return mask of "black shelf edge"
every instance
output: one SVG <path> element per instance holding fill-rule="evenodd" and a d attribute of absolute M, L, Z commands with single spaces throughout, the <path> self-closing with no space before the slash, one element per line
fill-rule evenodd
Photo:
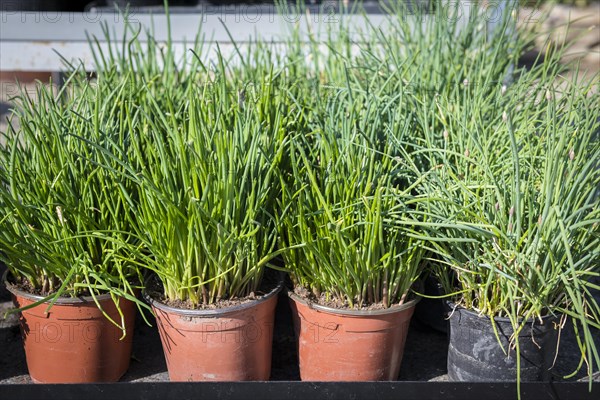
<path fill-rule="evenodd" d="M 354 399 L 437 400 L 466 400 L 470 399 L 501 400 L 517 398 L 517 383 L 423 382 L 303 382 L 281 381 L 279 382 L 151 382 L 127 383 L 0 385 L 0 396 L 3 400 L 36 398 L 41 399 L 84 399 L 89 400 L 126 399 L 135 398 L 148 400 L 191 399 L 277 399 Z M 600 389 L 596 384 L 590 392 L 588 382 L 523 382 L 521 386 L 521 399 L 526 400 L 549 399 L 598 400 Z"/>

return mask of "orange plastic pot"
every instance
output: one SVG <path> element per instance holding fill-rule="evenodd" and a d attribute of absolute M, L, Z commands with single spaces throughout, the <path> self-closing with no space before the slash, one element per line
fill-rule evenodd
<path fill-rule="evenodd" d="M 293 316 L 299 357 L 300 376 L 303 381 L 380 381 L 397 379 L 399 372 L 409 325 L 417 300 L 413 300 L 401 305 L 382 310 L 359 311 L 334 309 L 307 302 L 291 292 L 288 292 Z"/>
<path fill-rule="evenodd" d="M 107 319 L 91 297 L 72 298 L 59 298 L 47 313 L 48 303 L 43 303 L 20 312 L 20 327 L 23 340 L 28 369 L 32 380 L 37 383 L 71 383 L 116 382 L 123 376 L 129 367 L 135 318 L 135 303 L 125 299 L 120 299 L 119 306 L 124 315 L 127 334 L 121 341 L 122 331 Z M 14 305 L 19 308 L 33 304 L 43 298 L 22 291 L 7 283 L 7 288 L 12 294 Z M 104 312 L 115 321 L 120 322 L 122 318 L 109 294 L 96 297 Z"/>
<path fill-rule="evenodd" d="M 173 308 L 146 296 L 156 316 L 157 324 L 166 360 L 170 381 L 235 381 L 268 380 L 270 376 L 274 317 L 278 291 L 283 287 L 281 282 L 275 289 L 259 299 L 236 306 L 212 310 L 193 310 Z"/>

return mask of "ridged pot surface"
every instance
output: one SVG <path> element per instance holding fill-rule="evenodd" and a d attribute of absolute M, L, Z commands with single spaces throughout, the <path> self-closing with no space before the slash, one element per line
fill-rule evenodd
<path fill-rule="evenodd" d="M 300 376 L 303 381 L 380 381 L 397 379 L 399 372 L 409 325 L 417 301 L 413 300 L 403 305 L 383 310 L 361 311 L 338 310 L 311 304 L 289 291 L 290 302 L 294 321 L 299 358 Z"/>
<path fill-rule="evenodd" d="M 281 288 L 281 284 L 262 298 L 237 306 L 212 310 L 192 310 L 172 308 L 155 300 L 149 299 L 157 319 L 157 323 L 171 381 L 245 381 L 266 380 L 270 378 L 273 328 L 277 295 Z"/>
<path fill-rule="evenodd" d="M 119 299 L 119 306 L 124 316 L 127 334 L 121 341 L 122 331 L 105 317 L 92 298 L 59 299 L 46 314 L 48 303 L 43 303 L 21 312 L 19 320 L 29 374 L 35 383 L 73 383 L 116 382 L 124 375 L 129 366 L 131 354 L 136 308 L 134 303 L 126 299 Z M 41 297 L 32 295 L 7 285 L 8 290 L 12 293 L 14 303 L 17 308 L 25 307 L 39 301 Z M 96 297 L 103 311 L 115 321 L 120 322 L 122 318 L 109 294 Z"/>

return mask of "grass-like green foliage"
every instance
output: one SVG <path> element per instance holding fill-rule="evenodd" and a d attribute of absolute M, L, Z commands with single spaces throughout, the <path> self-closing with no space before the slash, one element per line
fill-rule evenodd
<path fill-rule="evenodd" d="M 276 232 L 272 215 L 274 202 L 279 192 L 277 173 L 284 151 L 287 115 L 283 113 L 285 101 L 273 88 L 274 83 L 266 75 L 264 84 L 246 92 L 243 99 L 233 92 L 225 80 L 217 78 L 212 83 L 192 93 L 179 104 L 173 104 L 164 97 L 162 105 L 148 94 L 148 101 L 141 110 L 145 115 L 131 135 L 127 149 L 118 147 L 101 149 L 111 159 L 128 159 L 130 169 L 124 174 L 134 185 L 138 198 L 128 203 L 135 215 L 131 230 L 140 242 L 139 248 L 132 248 L 131 253 L 139 266 L 155 273 L 163 285 L 165 299 L 187 301 L 194 306 L 211 304 L 218 300 L 245 296 L 259 288 L 267 262 L 276 255 Z"/>
<path fill-rule="evenodd" d="M 351 308 L 366 306 L 381 302 L 385 307 L 403 303 L 422 269 L 423 249 L 420 242 L 406 233 L 413 227 L 399 228 L 389 222 L 392 217 L 399 218 L 411 213 L 409 190 L 406 186 L 408 179 L 394 153 L 395 143 L 410 132 L 405 115 L 397 111 L 402 105 L 402 94 L 389 98 L 377 99 L 347 90 L 342 90 L 324 105 L 324 119 L 310 121 L 308 134 L 293 137 L 290 141 L 290 176 L 283 170 L 282 183 L 284 189 L 279 204 L 279 224 L 283 247 L 299 246 L 283 253 L 284 262 L 295 284 L 303 286 L 316 295 L 344 302 Z"/>
<path fill-rule="evenodd" d="M 599 289 L 592 278 L 600 276 L 600 191 L 600 171 L 598 157 L 600 153 L 598 75 L 587 84 L 562 79 L 558 73 L 557 58 L 550 53 L 542 65 L 522 74 L 513 86 L 498 92 L 497 96 L 479 103 L 480 107 L 467 114 L 441 101 L 432 109 L 423 112 L 424 119 L 438 118 L 442 124 L 444 145 L 424 149 L 433 168 L 425 173 L 420 191 L 430 202 L 427 212 L 435 222 L 432 234 L 439 239 L 432 244 L 439 256 L 439 275 L 447 293 L 452 294 L 456 303 L 491 317 L 509 317 L 516 331 L 523 329 L 531 320 L 551 314 L 571 316 L 579 335 L 582 357 L 591 372 L 594 364 L 600 366 L 600 360 L 590 330 L 600 328 L 600 309 L 591 291 Z M 430 130 L 431 136 L 441 134 Z"/>
<path fill-rule="evenodd" d="M 600 361 L 590 333 L 599 327 L 600 310 L 590 291 L 596 287 L 589 279 L 599 276 L 599 152 L 597 76 L 590 86 L 561 82 L 561 93 L 554 89 L 564 68 L 558 61 L 563 51 L 551 52 L 528 72 L 515 66 L 532 39 L 526 28 L 516 31 L 508 13 L 492 35 L 483 18 L 453 19 L 449 8 L 437 5 L 429 16 L 396 4 L 385 28 L 368 25 L 362 34 L 342 19 L 328 31 L 302 34 L 296 25 L 281 43 L 252 42 L 236 48 L 232 57 L 207 53 L 200 33 L 190 46 L 193 50 L 176 59 L 170 35 L 163 52 L 151 34 L 127 26 L 125 37 L 111 38 L 106 27 L 107 49 L 90 37 L 97 75 L 90 86 L 72 65 L 72 92 L 57 97 L 41 87 L 36 100 L 21 97 L 20 128 L 6 131 L 0 157 L 0 255 L 16 279 L 25 279 L 45 296 L 109 292 L 132 297 L 131 282 L 145 270 L 157 274 L 167 299 L 185 301 L 197 307 L 257 291 L 269 261 L 281 253 L 295 283 L 356 308 L 380 302 L 387 307 L 404 302 L 425 264 L 433 260 L 445 289 L 457 303 L 491 317 L 508 316 L 518 332 L 529 319 L 559 312 L 575 320 L 583 359 L 590 369 Z"/>
<path fill-rule="evenodd" d="M 424 250 L 409 232 L 416 228 L 405 221 L 411 219 L 418 224 L 426 224 L 427 216 L 419 210 L 420 200 L 411 199 L 407 187 L 418 179 L 414 176 L 398 176 L 408 169 L 429 169 L 431 160 L 423 155 L 422 148 L 444 143 L 440 119 L 422 110 L 436 110 L 440 103 L 451 103 L 455 110 L 471 110 L 496 95 L 512 78 L 513 66 L 531 38 L 525 30 L 516 31 L 510 12 L 502 17 L 493 35 L 482 18 L 452 19 L 453 6 L 434 7 L 429 15 L 421 14 L 422 9 L 408 9 L 396 3 L 384 29 L 369 25 L 362 33 L 347 25 L 336 27 L 337 36 L 327 35 L 324 42 L 319 40 L 317 33 L 309 37 L 307 62 L 290 63 L 297 79 L 308 76 L 320 98 L 306 96 L 300 100 L 309 126 L 307 134 L 292 141 L 291 160 L 293 175 L 280 206 L 284 213 L 281 230 L 285 245 L 301 243 L 305 246 L 283 255 L 296 283 L 308 288 L 318 295 L 325 293 L 343 300 L 353 307 L 381 301 L 387 306 L 401 301 L 419 274 Z M 394 229 L 386 222 L 394 219 L 402 228 Z M 298 38 L 293 47 L 300 54 Z"/>
<path fill-rule="evenodd" d="M 130 192 L 132 185 L 126 180 L 113 180 L 105 168 L 98 166 L 99 160 L 86 142 L 124 144 L 133 125 L 137 123 L 137 115 L 131 115 L 130 100 L 122 87 L 91 86 L 81 79 L 75 86 L 71 80 L 56 96 L 51 86 L 38 85 L 36 95 L 29 96 L 24 90 L 17 102 L 15 114 L 18 128 L 11 124 L 0 140 L 0 258 L 7 265 L 13 281 L 29 285 L 33 291 L 48 300 L 61 296 L 73 297 L 106 293 L 131 299 L 135 298 L 134 290 L 140 283 L 138 269 L 126 259 L 127 248 L 124 244 L 133 241 L 129 235 L 130 207 L 114 193 L 122 191 Z M 123 169 L 120 165 L 110 164 L 110 168 Z M 67 86 L 73 89 L 71 94 L 67 94 Z"/>
<path fill-rule="evenodd" d="M 403 2 L 392 2 L 387 8 L 390 14 L 384 27 L 370 26 L 362 40 L 361 51 L 357 58 L 357 74 L 364 75 L 366 88 L 376 89 L 385 84 L 390 92 L 396 92 L 401 88 L 412 90 L 417 98 L 432 98 L 437 95 L 465 99 L 465 93 L 461 85 L 467 85 L 474 91 L 483 92 L 493 90 L 493 86 L 500 86 L 511 78 L 510 73 L 513 65 L 527 46 L 531 37 L 528 27 L 517 28 L 509 7 L 502 16 L 499 10 L 492 16 L 486 14 L 486 8 L 477 13 L 477 3 L 469 4 L 432 2 L 429 11 L 424 5 L 411 7 Z M 471 16 L 466 15 L 471 9 Z"/>
<path fill-rule="evenodd" d="M 301 123 L 299 110 L 289 93 L 307 89 L 287 80 L 289 76 L 277 65 L 283 65 L 269 44 L 254 41 L 227 58 L 218 49 L 208 57 L 198 36 L 190 51 L 177 60 L 169 37 L 163 52 L 156 52 L 156 42 L 151 31 L 142 33 L 127 25 L 125 37 L 113 38 L 105 28 L 106 47 L 101 46 L 96 38 L 90 38 L 97 76 L 119 83 L 120 79 L 113 71 L 127 72 L 127 85 L 135 97 L 137 110 L 145 116 L 132 131 L 126 147 L 116 144 L 98 146 L 97 150 L 113 162 L 127 164 L 127 171 L 110 170 L 133 183 L 132 194 L 121 194 L 134 212 L 132 234 L 140 241 L 130 248 L 131 259 L 143 270 L 150 271 L 161 280 L 166 301 L 187 301 L 191 307 L 201 307 L 219 300 L 245 296 L 259 289 L 266 264 L 278 254 L 273 216 L 275 200 L 280 191 L 278 173 L 284 154 L 285 138 Z M 141 37 L 151 45 L 146 49 Z"/>

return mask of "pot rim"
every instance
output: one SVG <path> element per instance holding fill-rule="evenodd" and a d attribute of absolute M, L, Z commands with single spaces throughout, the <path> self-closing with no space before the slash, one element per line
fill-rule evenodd
<path fill-rule="evenodd" d="M 2 276 L 2 281 L 8 291 L 15 296 L 18 296 L 32 300 L 36 302 L 44 299 L 48 299 L 43 304 L 48 304 L 54 301 L 54 305 L 60 304 L 61 305 L 79 305 L 83 303 L 94 303 L 105 300 L 112 299 L 111 294 L 107 293 L 95 296 L 81 296 L 72 298 L 70 297 L 59 297 L 53 299 L 52 295 L 48 296 L 44 296 L 30 293 L 17 288 L 13 283 L 9 282 L 9 270 L 7 269 Z"/>
<path fill-rule="evenodd" d="M 483 318 L 492 319 L 487 315 L 478 313 L 478 312 L 468 308 L 458 305 L 454 302 L 449 300 L 445 300 L 445 304 L 450 310 L 451 315 L 455 310 L 459 310 L 477 318 Z M 551 314 L 547 314 L 540 318 L 546 321 L 550 320 L 559 319 L 560 317 L 559 315 Z M 499 317 L 495 316 L 492 318 L 496 321 L 506 323 L 511 323 L 510 318 L 506 317 Z M 538 321 L 538 318 L 529 318 L 525 321 Z M 520 316 L 517 320 L 521 323 L 524 319 Z M 449 315 L 446 319 L 450 319 Z"/>
<path fill-rule="evenodd" d="M 419 296 L 407 302 L 400 305 L 394 305 L 388 308 L 373 310 L 362 310 L 338 309 L 318 304 L 302 298 L 293 292 L 293 290 L 288 290 L 287 295 L 294 301 L 307 306 L 310 308 L 315 310 L 332 314 L 352 316 L 370 316 L 385 315 L 399 312 L 415 306 L 421 299 Z"/>
<path fill-rule="evenodd" d="M 282 289 L 284 285 L 284 281 L 283 277 L 280 277 L 276 286 L 269 292 L 257 298 L 241 304 L 227 307 L 212 309 L 187 309 L 170 306 L 159 301 L 153 298 L 144 290 L 142 294 L 144 298 L 151 306 L 166 312 L 183 316 L 198 317 L 208 317 L 219 316 L 233 313 L 248 309 L 267 301 L 278 294 Z"/>

